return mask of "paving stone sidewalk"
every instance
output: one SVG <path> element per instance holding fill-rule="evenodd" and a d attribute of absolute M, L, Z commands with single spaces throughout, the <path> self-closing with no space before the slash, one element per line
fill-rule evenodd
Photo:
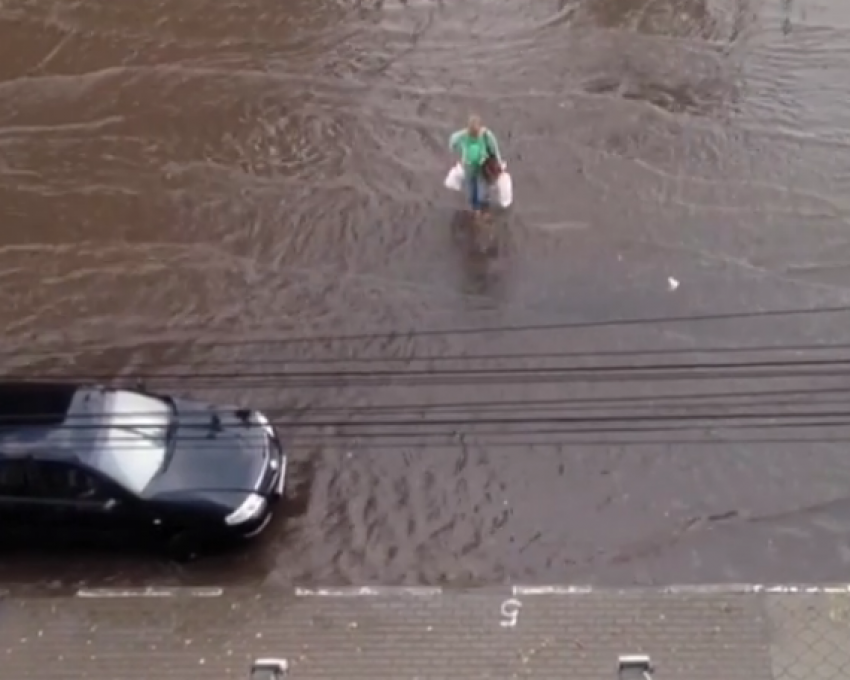
<path fill-rule="evenodd" d="M 541 678 L 580 680 L 613 680 L 619 653 L 649 653 L 657 666 L 656 680 L 845 680 L 850 677 L 850 594 L 665 593 L 656 591 L 600 591 L 576 594 L 516 596 L 480 592 L 415 595 L 403 593 L 358 597 L 298 597 L 288 592 L 225 591 L 220 597 L 3 599 L 0 603 L 0 679 L 97 680 L 247 678 L 250 661 L 260 656 L 287 657 L 292 679 L 492 679 Z"/>

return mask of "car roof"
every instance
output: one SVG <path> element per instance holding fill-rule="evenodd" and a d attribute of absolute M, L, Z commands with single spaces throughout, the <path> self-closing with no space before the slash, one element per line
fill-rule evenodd
<path fill-rule="evenodd" d="M 70 445 L 69 436 L 71 429 L 66 421 L 70 413 L 81 410 L 81 406 L 99 392 L 102 388 L 67 382 L 9 381 L 0 381 L 0 460 L 25 456 L 29 457 L 73 460 L 78 458 L 79 451 Z M 83 411 L 90 412 L 95 423 L 97 412 L 86 406 Z"/>

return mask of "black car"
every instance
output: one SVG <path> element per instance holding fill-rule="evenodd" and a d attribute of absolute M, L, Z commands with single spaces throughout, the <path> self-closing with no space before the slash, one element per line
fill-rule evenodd
<path fill-rule="evenodd" d="M 75 537 L 103 541 L 152 539 L 184 557 L 211 546 L 256 536 L 269 524 L 275 504 L 283 497 L 288 460 L 275 429 L 260 411 L 230 408 L 148 392 L 95 385 L 37 382 L 0 382 L 0 534 Z"/>

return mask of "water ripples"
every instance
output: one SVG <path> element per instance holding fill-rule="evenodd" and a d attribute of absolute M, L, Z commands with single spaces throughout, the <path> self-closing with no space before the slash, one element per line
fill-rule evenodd
<path fill-rule="evenodd" d="M 7 369 L 136 372 L 191 366 L 279 365 L 284 358 L 374 352 L 395 357 L 574 347 L 693 345 L 846 334 L 840 325 L 759 329 L 723 326 L 565 337 L 392 338 L 286 347 L 254 340 L 374 328 L 412 328 L 679 313 L 729 307 L 789 307 L 844 299 L 848 163 L 843 79 L 850 57 L 842 42 L 847 21 L 825 0 L 804 13 L 794 5 L 717 0 L 518 2 L 513 0 L 255 3 L 194 1 L 136 5 L 9 0 L 0 9 L 0 268 Z M 813 447 L 802 463 L 795 447 L 719 446 L 708 455 L 687 447 L 527 448 L 504 451 L 473 445 L 389 451 L 336 437 L 295 439 L 294 517 L 259 549 L 185 572 L 164 564 L 139 567 L 133 559 L 63 563 L 68 580 L 249 580 L 466 584 L 514 579 L 636 581 L 693 578 L 764 580 L 766 572 L 794 579 L 811 567 L 800 557 L 769 565 L 750 548 L 781 530 L 797 535 L 798 556 L 820 550 L 823 572 L 839 569 L 841 544 L 832 524 L 796 518 L 793 509 L 840 497 L 850 471 L 834 447 Z M 497 224 L 490 248 L 469 231 L 441 183 L 449 162 L 447 135 L 477 109 L 498 134 L 517 182 L 517 206 Z M 176 386 L 197 396 L 282 408 L 417 403 L 481 398 L 481 385 L 299 388 L 268 382 Z M 23 556 L 0 563 L 0 579 L 16 580 L 24 569 L 51 578 L 49 562 Z M 738 516 L 713 533 L 701 529 L 731 509 L 784 518 L 752 526 Z M 519 384 L 503 387 L 515 405 L 559 388 Z M 25 352 L 50 346 L 63 351 L 37 361 Z M 675 296 L 666 291 L 668 275 L 684 281 Z"/>

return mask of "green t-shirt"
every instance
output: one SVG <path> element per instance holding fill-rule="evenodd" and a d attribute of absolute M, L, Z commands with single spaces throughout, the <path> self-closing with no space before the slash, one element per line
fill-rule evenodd
<path fill-rule="evenodd" d="M 452 134 L 450 141 L 450 148 L 460 154 L 462 164 L 467 167 L 478 168 L 482 166 L 491 152 L 501 161 L 501 156 L 496 138 L 490 130 L 485 129 L 476 137 L 471 136 L 465 128 Z"/>
<path fill-rule="evenodd" d="M 483 134 L 479 134 L 476 138 L 467 134 L 465 141 L 463 154 L 465 158 L 466 163 L 473 166 L 482 166 L 487 157 L 487 146 Z"/>

